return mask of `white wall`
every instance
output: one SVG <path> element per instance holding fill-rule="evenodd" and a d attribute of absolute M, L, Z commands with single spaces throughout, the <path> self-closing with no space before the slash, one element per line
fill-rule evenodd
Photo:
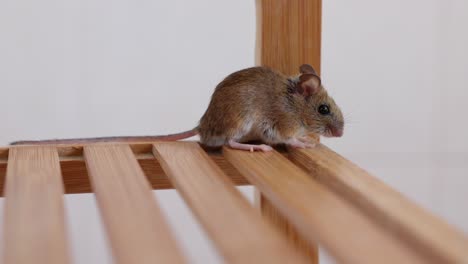
<path fill-rule="evenodd" d="M 0 145 L 19 139 L 158 134 L 175 132 L 193 127 L 205 109 L 214 86 L 228 73 L 254 64 L 255 14 L 253 1 L 157 1 L 151 0 L 133 1 L 83 0 L 57 1 L 8 0 L 0 2 L 0 85 L 3 96 L 0 106 L 4 126 L 0 135 Z M 468 112 L 466 84 L 468 80 L 468 34 L 466 30 L 468 3 L 462 0 L 436 1 L 352 1 L 324 0 L 323 5 L 323 81 L 349 118 L 343 139 L 324 140 L 325 143 L 401 191 L 422 205 L 468 232 L 468 214 L 465 209 L 468 165 L 468 126 L 464 119 Z M 111 263 L 92 195 L 69 195 L 66 200 L 76 263 Z M 157 192 L 162 205 L 175 225 L 179 236 L 182 229 L 190 234 L 181 238 L 186 248 L 187 241 L 194 243 L 189 254 L 194 263 L 219 263 L 219 256 L 213 255 L 210 245 L 190 217 L 190 213 L 172 191 Z M 244 194 L 251 195 L 250 189 L 243 188 Z"/>
<path fill-rule="evenodd" d="M 131 1 L 122 0 L 46 1 L 19 0 L 0 2 L 0 28 L 1 32 L 0 51 L 0 87 L 7 92 L 0 108 L 7 125 L 0 137 L 0 142 L 4 144 L 12 140 L 28 138 L 49 138 L 133 134 L 138 135 L 166 133 L 193 128 L 207 105 L 214 86 L 226 75 L 235 70 L 253 65 L 254 61 L 255 26 L 255 12 L 253 3 L 246 1 L 235 3 L 231 1 L 157 1 L 153 0 Z"/>

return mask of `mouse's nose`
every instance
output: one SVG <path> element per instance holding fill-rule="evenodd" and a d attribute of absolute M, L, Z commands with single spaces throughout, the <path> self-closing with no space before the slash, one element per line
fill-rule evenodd
<path fill-rule="evenodd" d="M 345 129 L 341 128 L 340 128 L 332 126 L 330 128 L 331 134 L 335 137 L 341 137 L 343 134 L 343 130 Z"/>

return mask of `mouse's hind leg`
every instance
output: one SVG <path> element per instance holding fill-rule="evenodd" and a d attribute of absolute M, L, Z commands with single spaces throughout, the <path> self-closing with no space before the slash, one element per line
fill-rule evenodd
<path fill-rule="evenodd" d="M 271 146 L 263 144 L 258 145 L 252 144 L 248 144 L 240 143 L 234 140 L 229 140 L 228 143 L 229 146 L 234 149 L 245 150 L 252 151 L 250 152 L 257 151 L 263 151 L 265 152 L 273 150 L 273 149 Z"/>

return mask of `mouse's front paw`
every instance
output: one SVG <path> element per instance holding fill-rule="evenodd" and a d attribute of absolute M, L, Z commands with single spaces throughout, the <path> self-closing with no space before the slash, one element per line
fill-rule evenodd
<path fill-rule="evenodd" d="M 302 137 L 298 137 L 298 140 L 305 143 L 310 143 L 314 145 L 315 145 L 316 141 L 315 139 L 309 136 L 300 136 Z"/>
<path fill-rule="evenodd" d="M 300 139 L 295 138 L 291 138 L 285 143 L 289 146 L 297 148 L 310 148 L 315 147 L 316 144 L 314 142 L 308 141 L 303 141 Z"/>

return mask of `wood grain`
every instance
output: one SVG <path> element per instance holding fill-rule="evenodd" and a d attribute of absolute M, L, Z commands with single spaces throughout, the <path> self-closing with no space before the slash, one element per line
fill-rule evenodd
<path fill-rule="evenodd" d="M 150 186 L 136 160 L 129 146 L 121 145 L 113 145 L 107 146 L 103 145 L 95 146 L 84 146 L 84 155 L 92 185 L 96 195 L 97 201 L 110 242 L 114 257 L 117 263 L 184 263 L 183 258 L 151 191 Z"/>
<path fill-rule="evenodd" d="M 57 147 L 60 157 L 60 164 L 62 172 L 65 189 L 65 193 L 69 194 L 80 193 L 88 193 L 92 192 L 87 170 L 83 157 L 83 146 L 78 146 L 65 146 Z M 130 144 L 131 148 L 151 185 L 153 189 L 171 189 L 173 187 L 160 165 L 151 152 L 151 144 L 145 143 L 140 144 Z M 207 151 L 210 157 L 236 185 L 248 185 L 250 184 L 231 164 L 226 161 L 219 151 Z M 3 197 L 3 189 L 4 179 L 6 172 L 7 163 L 0 160 L 0 197 Z M 13 149 L 18 147 L 11 147 Z"/>
<path fill-rule="evenodd" d="M 172 142 L 161 142 L 154 145 L 155 155 L 184 199 L 193 211 L 228 263 L 306 263 L 306 261 L 269 223 L 264 221 L 261 216 L 247 201 L 223 172 L 196 143 Z"/>
<path fill-rule="evenodd" d="M 415 204 L 399 193 L 368 173 L 323 145 L 319 145 L 315 148 L 306 150 L 291 149 L 289 157 L 294 162 L 305 169 L 318 181 L 328 186 L 345 199 L 353 203 L 371 218 L 392 232 L 402 237 L 402 241 L 407 243 L 411 247 L 436 260 L 440 263 L 468 263 L 468 238 L 459 231 Z"/>
<path fill-rule="evenodd" d="M 306 63 L 311 64 L 320 75 L 321 33 L 321 0 L 256 0 L 257 12 L 257 29 L 256 60 L 258 64 L 272 67 L 286 74 L 297 74 L 301 64 Z"/>
<path fill-rule="evenodd" d="M 401 243 L 401 241 L 366 217 L 352 205 L 341 199 L 322 185 L 318 183 L 280 154 L 275 151 L 263 153 L 252 153 L 224 148 L 225 156 L 241 173 L 259 189 L 268 201 L 272 203 L 285 218 L 311 243 L 317 242 L 341 263 L 436 263 L 429 259 L 424 258 Z"/>
<path fill-rule="evenodd" d="M 313 264 L 319 264 L 319 256 L 318 247 L 304 239 L 303 235 L 298 232 L 295 227 L 291 225 L 287 219 L 283 217 L 276 207 L 271 203 L 262 195 L 257 188 L 255 191 L 255 203 L 259 208 L 264 217 L 265 217 L 276 226 L 276 228 L 286 236 L 290 244 L 305 255 L 308 260 L 308 263 Z"/>
<path fill-rule="evenodd" d="M 37 263 L 50 264 L 61 264 L 70 262 L 64 216 L 63 187 L 57 152 L 53 147 L 24 147 L 12 149 L 9 154 L 6 181 L 6 188 L 4 238 L 4 263 L 9 264 Z"/>

